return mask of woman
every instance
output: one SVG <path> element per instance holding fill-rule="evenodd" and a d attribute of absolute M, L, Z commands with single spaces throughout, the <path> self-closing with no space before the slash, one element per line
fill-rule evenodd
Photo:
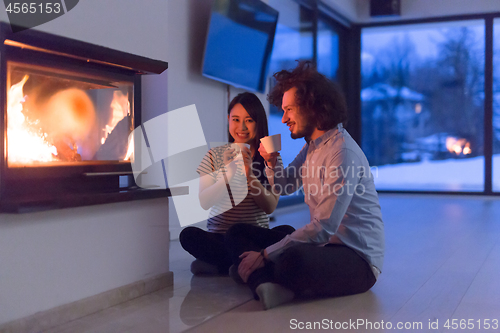
<path fill-rule="evenodd" d="M 241 93 L 232 100 L 228 108 L 229 135 L 228 140 L 231 144 L 210 149 L 201 162 L 197 170 L 200 176 L 199 198 L 201 206 L 205 209 L 211 209 L 207 225 L 208 232 L 196 227 L 187 227 L 180 233 L 180 242 L 183 248 L 197 259 L 191 265 L 191 273 L 196 274 L 227 274 L 232 261 L 225 247 L 224 238 L 225 233 L 233 224 L 242 223 L 269 228 L 269 215 L 276 207 L 279 196 L 266 188 L 268 184 L 264 171 L 264 161 L 258 151 L 261 138 L 268 135 L 267 119 L 264 108 L 257 96 L 251 93 Z M 288 226 L 281 226 L 277 228 L 287 234 L 293 232 L 295 228 Z M 238 158 L 238 153 L 242 153 L 242 158 Z M 248 149 L 244 144 L 250 145 Z"/>

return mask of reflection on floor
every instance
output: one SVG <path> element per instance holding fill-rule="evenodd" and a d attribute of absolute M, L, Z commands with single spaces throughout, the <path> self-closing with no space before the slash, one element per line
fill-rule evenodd
<path fill-rule="evenodd" d="M 363 332 L 445 332 L 447 320 L 457 319 L 457 323 L 464 319 L 468 325 L 475 325 L 471 332 L 482 332 L 488 323 L 490 327 L 489 332 L 500 330 L 500 281 L 500 198 L 449 196 L 380 195 L 386 230 L 386 259 L 382 275 L 372 290 L 360 295 L 311 301 L 299 301 L 267 311 L 262 311 L 260 304 L 254 301 L 247 287 L 234 284 L 228 277 L 195 277 L 188 271 L 192 257 L 181 249 L 178 242 L 172 242 L 170 264 L 175 280 L 173 287 L 137 299 L 58 327 L 49 332 L 121 332 L 286 332 L 303 327 L 337 329 L 343 327 L 342 331 Z M 306 206 L 301 206 L 278 211 L 273 225 L 288 224 L 298 227 L 310 217 Z"/>

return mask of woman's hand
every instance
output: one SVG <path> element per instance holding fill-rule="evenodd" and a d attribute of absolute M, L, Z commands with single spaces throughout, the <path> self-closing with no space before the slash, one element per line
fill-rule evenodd
<path fill-rule="evenodd" d="M 227 180 L 230 181 L 233 177 L 235 174 L 237 170 L 237 164 L 235 158 L 237 154 L 234 148 L 229 148 L 224 151 L 223 156 L 223 161 L 226 168 L 226 172 Z"/>
<path fill-rule="evenodd" d="M 241 154 L 242 154 L 245 171 L 245 173 L 247 177 L 247 179 L 251 179 L 252 175 L 253 177 L 252 165 L 253 159 L 252 161 L 251 153 L 249 149 L 245 147 L 244 147 L 242 148 L 241 149 Z"/>
<path fill-rule="evenodd" d="M 279 154 L 279 152 L 267 153 L 267 152 L 262 143 L 261 142 L 258 150 L 260 154 L 266 162 L 269 168 L 270 167 L 272 169 L 276 166 L 277 162 L 277 157 Z"/>
<path fill-rule="evenodd" d="M 260 252 L 248 251 L 240 255 L 239 258 L 242 259 L 238 267 L 238 272 L 243 281 L 246 283 L 250 274 L 254 272 L 256 269 L 264 267 L 265 263 L 263 258 Z"/>

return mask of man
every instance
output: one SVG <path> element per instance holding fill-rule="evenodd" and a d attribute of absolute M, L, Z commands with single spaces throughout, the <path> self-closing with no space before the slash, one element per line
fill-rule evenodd
<path fill-rule="evenodd" d="M 243 224 L 236 225 L 226 234 L 226 243 L 238 268 L 239 277 L 250 285 L 256 299 L 260 299 L 266 310 L 291 300 L 296 296 L 309 297 L 341 296 L 365 292 L 373 286 L 382 269 L 384 254 L 384 228 L 377 194 L 367 159 L 357 144 L 342 126 L 347 119 L 347 111 L 343 96 L 334 84 L 322 75 L 309 62 L 302 62 L 292 71 L 282 71 L 275 74 L 277 84 L 268 96 L 269 102 L 283 108 L 282 122 L 288 126 L 293 139 L 305 138 L 306 143 L 292 163 L 285 170 L 277 153 L 268 154 L 261 144 L 259 151 L 267 163 L 266 174 L 271 185 L 282 194 L 289 194 L 303 187 L 305 202 L 310 208 L 310 222 L 287 236 L 264 229 L 259 230 Z"/>

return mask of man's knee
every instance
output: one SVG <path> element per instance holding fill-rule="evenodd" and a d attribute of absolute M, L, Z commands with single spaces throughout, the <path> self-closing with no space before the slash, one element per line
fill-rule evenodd
<path fill-rule="evenodd" d="M 296 276 L 302 270 L 307 266 L 306 251 L 309 246 L 305 245 L 298 245 L 287 249 L 280 255 L 276 263 L 276 267 L 275 270 L 277 279 L 288 279 L 292 276 Z"/>
<path fill-rule="evenodd" d="M 305 263 L 306 260 L 307 262 L 307 252 L 314 247 L 314 245 L 308 244 L 300 244 L 289 248 L 284 251 L 282 255 L 283 261 L 288 262 L 297 262 L 301 264 Z"/>

